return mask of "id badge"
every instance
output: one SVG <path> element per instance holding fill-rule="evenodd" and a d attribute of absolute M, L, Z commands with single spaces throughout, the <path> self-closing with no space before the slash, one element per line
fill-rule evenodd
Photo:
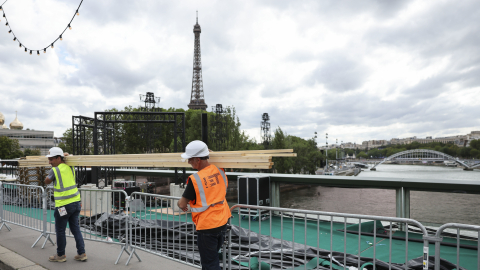
<path fill-rule="evenodd" d="M 58 209 L 60 217 L 61 216 L 65 216 L 67 213 L 67 212 L 65 208 L 66 207 L 61 207 L 59 208 Z"/>

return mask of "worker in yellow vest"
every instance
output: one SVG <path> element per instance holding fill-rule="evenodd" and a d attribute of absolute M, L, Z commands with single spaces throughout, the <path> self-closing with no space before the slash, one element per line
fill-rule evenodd
<path fill-rule="evenodd" d="M 192 214 L 192 219 L 196 226 L 197 236 L 197 247 L 198 245 L 203 270 L 220 270 L 218 253 L 223 243 L 228 221 L 231 216 L 230 210 L 226 200 L 226 192 L 228 185 L 228 180 L 223 169 L 220 169 L 208 162 L 209 154 L 209 150 L 207 145 L 201 141 L 193 141 L 186 146 L 186 152 L 181 155 L 183 159 L 187 159 L 192 168 L 198 170 L 198 172 L 190 176 L 187 181 L 187 185 L 182 197 L 177 204 L 180 209 L 187 212 L 189 203 Z"/>
<path fill-rule="evenodd" d="M 75 169 L 65 164 L 64 160 L 64 156 L 68 156 L 68 153 L 64 153 L 62 149 L 58 147 L 54 147 L 49 150 L 47 157 L 52 168 L 49 173 L 45 181 L 47 185 L 53 182 L 54 184 L 55 212 L 54 212 L 56 236 L 57 238 L 57 254 L 49 257 L 49 261 L 56 262 L 66 262 L 65 250 L 66 244 L 66 234 L 65 234 L 67 223 L 69 224 L 69 228 L 75 239 L 77 251 L 78 255 L 74 256 L 74 259 L 80 261 L 87 261 L 84 242 L 80 229 L 78 220 L 81 209 L 80 194 L 77 188 L 75 178 Z"/>

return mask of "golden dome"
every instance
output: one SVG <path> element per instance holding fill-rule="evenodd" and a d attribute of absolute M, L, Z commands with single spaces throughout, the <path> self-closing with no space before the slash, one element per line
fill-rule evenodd
<path fill-rule="evenodd" d="M 5 125 L 7 124 L 3 124 L 3 129 L 7 129 L 9 128 Z"/>
<path fill-rule="evenodd" d="M 16 117 L 14 121 L 10 123 L 10 129 L 14 129 L 21 130 L 23 129 L 23 125 L 18 119 L 17 115 L 16 113 Z"/>
<path fill-rule="evenodd" d="M 4 115 L 0 112 L 0 126 L 4 125 L 5 121 L 5 119 Z"/>

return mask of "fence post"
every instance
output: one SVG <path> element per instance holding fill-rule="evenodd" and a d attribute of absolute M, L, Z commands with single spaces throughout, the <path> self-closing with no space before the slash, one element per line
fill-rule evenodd
<path fill-rule="evenodd" d="M 231 265 L 232 260 L 231 245 L 231 232 L 232 234 L 231 225 L 231 219 L 229 219 L 229 222 L 228 222 L 230 226 L 228 233 L 228 270 L 231 270 L 232 268 L 232 263 Z"/>
<path fill-rule="evenodd" d="M 142 261 L 136 252 L 136 248 L 131 245 L 133 240 L 132 239 L 132 223 L 134 222 L 130 222 L 130 202 L 134 199 L 130 197 L 132 196 L 126 196 L 125 200 L 126 208 L 127 219 L 126 224 L 127 222 L 126 235 L 126 242 L 125 249 L 127 253 L 129 256 L 125 265 L 128 265 L 133 255 L 135 255 L 140 262 Z"/>
<path fill-rule="evenodd" d="M 42 236 L 46 238 L 42 246 L 42 250 L 44 248 L 47 241 L 48 239 L 55 247 L 55 244 L 51 238 L 49 233 L 47 233 L 47 193 L 45 189 L 41 188 L 42 194 L 42 221 L 43 219 L 42 228 L 42 232 L 38 239 L 35 241 L 31 248 L 33 248 L 38 242 L 41 238 Z"/>
<path fill-rule="evenodd" d="M 410 218 L 410 190 L 403 187 L 399 187 L 401 188 L 396 188 L 396 217 L 401 218 Z M 400 230 L 405 231 L 406 229 L 404 224 L 400 224 Z"/>
<path fill-rule="evenodd" d="M 3 185 L 1 181 L 0 182 L 0 225 L 0 232 L 4 225 L 8 230 L 9 231 L 11 231 L 11 229 L 8 225 L 3 218 L 3 207 L 4 203 L 3 192 Z"/>
<path fill-rule="evenodd" d="M 227 225 L 226 235 L 224 235 L 224 241 L 222 249 L 222 260 L 223 270 L 230 269 L 230 258 L 231 254 L 230 247 L 231 233 L 230 235 L 231 227 L 231 219 L 228 220 Z M 227 254 L 228 256 L 228 265 L 227 262 Z M 228 239 L 227 237 L 228 234 Z M 227 252 L 228 249 L 228 254 Z"/>

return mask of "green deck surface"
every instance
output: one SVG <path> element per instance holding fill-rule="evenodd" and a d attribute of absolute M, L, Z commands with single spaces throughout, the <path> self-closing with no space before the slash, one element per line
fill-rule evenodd
<path fill-rule="evenodd" d="M 408 260 L 423 256 L 423 243 L 410 241 L 414 239 L 423 239 L 421 234 L 408 232 L 408 255 L 406 259 L 406 241 L 394 239 L 384 238 L 377 236 L 374 243 L 374 236 L 361 235 L 343 232 L 344 229 L 358 231 L 358 224 L 351 225 L 337 222 L 310 220 L 302 218 L 296 218 L 275 216 L 262 221 L 256 221 L 249 219 L 243 219 L 234 211 L 231 223 L 254 232 L 275 238 L 294 242 L 300 244 L 318 248 L 373 258 L 375 253 L 375 258 L 390 263 L 390 248 L 391 250 L 391 263 L 404 263 Z M 191 222 L 190 214 L 176 216 L 155 212 L 150 207 L 145 210 L 132 213 L 134 217 L 147 220 L 155 219 Z M 473 249 L 460 248 L 460 266 L 469 269 L 477 269 L 477 250 Z M 2 209 L 36 219 L 41 220 L 43 215 L 42 209 L 34 208 L 27 208 L 8 205 L 4 205 Z M 457 247 L 441 246 L 441 257 L 456 265 L 457 259 Z M 368 223 L 362 223 L 362 232 L 373 231 L 373 222 Z M 460 240 L 461 244 L 477 247 L 477 241 Z M 47 210 L 47 221 L 54 224 L 53 210 Z M 328 265 L 329 262 L 322 262 L 314 259 L 306 265 L 313 266 L 317 264 Z M 392 236 L 406 238 L 406 232 L 396 230 Z M 260 269 L 258 262 L 254 258 L 251 262 L 252 269 Z M 443 242 L 456 243 L 457 239 L 443 237 Z M 429 255 L 434 256 L 434 244 L 429 244 Z M 377 229 L 381 228 L 381 224 L 377 222 Z M 262 270 L 268 266 L 263 263 Z M 3 217 L 8 218 L 5 212 Z"/>

